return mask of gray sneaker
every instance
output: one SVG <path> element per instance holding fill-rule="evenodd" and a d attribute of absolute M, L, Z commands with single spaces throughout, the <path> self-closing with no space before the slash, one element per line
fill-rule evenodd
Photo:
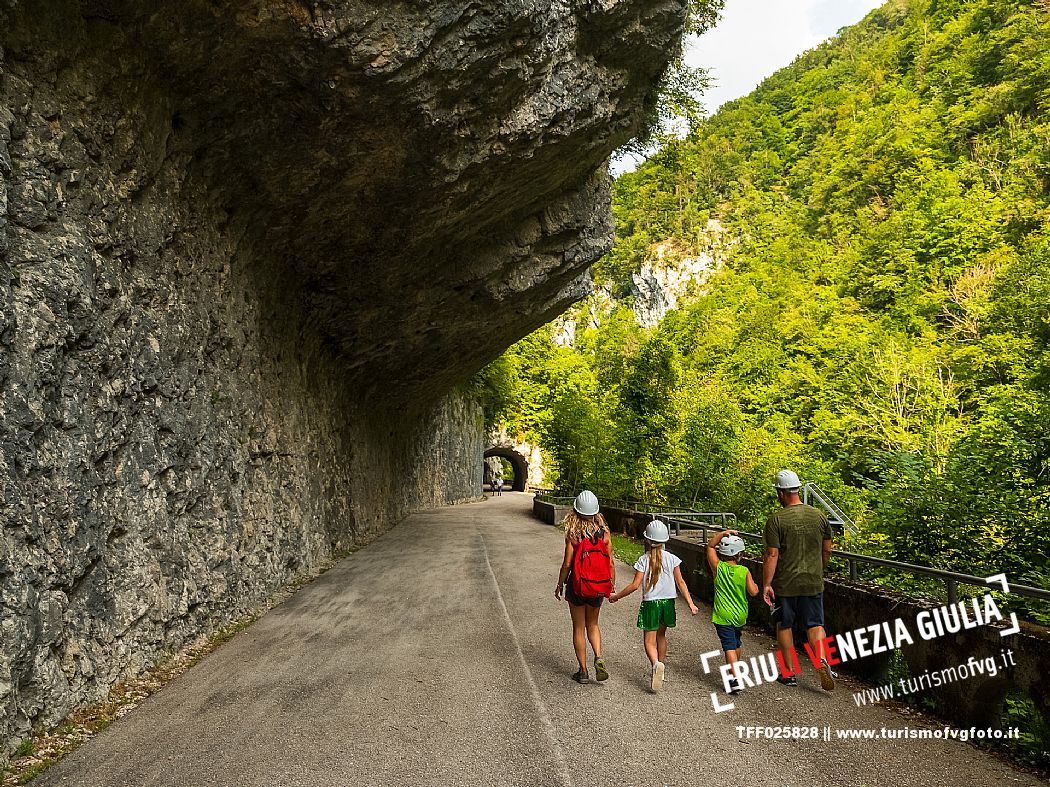
<path fill-rule="evenodd" d="M 587 672 L 582 670 L 578 670 L 572 677 L 577 683 L 582 684 L 587 684 L 591 681 Z"/>

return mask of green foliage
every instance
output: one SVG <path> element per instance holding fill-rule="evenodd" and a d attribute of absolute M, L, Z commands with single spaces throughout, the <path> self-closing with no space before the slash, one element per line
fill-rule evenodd
<path fill-rule="evenodd" d="M 1027 764 L 1045 769 L 1050 760 L 1050 728 L 1040 714 L 1031 697 L 1015 694 L 1005 698 L 1004 727 L 1014 727 L 1021 730 L 1020 738 L 1008 742 L 1012 754 L 1019 760 Z"/>
<path fill-rule="evenodd" d="M 700 97 L 709 84 L 707 72 L 703 69 L 689 66 L 684 60 L 681 47 L 672 58 L 669 66 L 644 103 L 645 113 L 641 129 L 637 135 L 622 148 L 622 152 L 644 155 L 675 139 L 678 124 L 683 124 L 689 131 L 701 122 L 704 112 Z M 685 33 L 700 34 L 714 26 L 724 5 L 724 0 L 688 0 L 686 7 Z"/>
<path fill-rule="evenodd" d="M 576 311 L 575 348 L 555 347 L 544 328 L 507 353 L 518 380 L 506 421 L 541 444 L 555 469 L 551 482 L 566 495 L 588 486 L 600 494 L 735 512 L 743 527 L 758 528 L 776 504 L 769 483 L 777 468 L 790 467 L 819 484 L 861 527 L 848 549 L 984 576 L 1005 571 L 1012 581 L 1050 587 L 1050 160 L 1050 9 L 1024 0 L 893 0 L 701 123 L 683 141 L 664 137 L 662 149 L 614 186 L 615 247 L 594 269 L 595 280 L 621 303 L 606 315 L 593 302 Z M 693 254 L 703 251 L 709 220 L 718 219 L 728 241 L 725 263 L 692 301 L 651 330 L 641 330 L 630 316 L 632 274 L 656 258 L 657 244 Z M 1007 723 L 1027 730 L 1012 752 L 1032 764 L 1050 764 L 1045 721 L 1029 699 L 1007 701 Z M 866 568 L 863 576 L 920 594 L 944 593 L 939 582 Z M 1050 624 L 1050 604 L 1011 596 L 1000 603 L 1036 622 Z"/>
<path fill-rule="evenodd" d="M 521 396 L 520 385 L 514 364 L 505 354 L 493 361 L 475 374 L 466 384 L 466 393 L 482 406 L 485 429 L 490 428 L 501 420 L 518 405 Z"/>
<path fill-rule="evenodd" d="M 1041 6 L 1018 0 L 904 0 L 887 4 L 694 128 L 685 140 L 668 140 L 645 164 L 616 180 L 614 194 L 615 246 L 593 273 L 621 304 L 605 315 L 592 302 L 578 311 L 575 349 L 556 347 L 543 329 L 507 353 L 515 378 L 507 425 L 539 442 L 553 462 L 557 486 L 569 493 L 587 485 L 606 495 L 674 502 L 737 513 L 742 523 L 759 524 L 774 505 L 768 479 L 784 465 L 819 483 L 863 528 L 851 546 L 901 559 L 980 574 L 999 572 L 1045 585 L 1050 563 L 1050 263 L 1050 14 Z M 632 278 L 660 242 L 697 253 L 712 218 L 718 218 L 731 241 L 725 265 L 690 304 L 649 332 L 638 328 L 629 310 Z M 1024 610 L 1031 618 L 1048 614 L 1036 603 Z"/>

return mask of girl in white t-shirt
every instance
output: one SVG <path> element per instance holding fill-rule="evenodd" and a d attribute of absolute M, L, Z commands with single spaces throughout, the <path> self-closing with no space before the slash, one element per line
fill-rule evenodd
<path fill-rule="evenodd" d="M 666 651 L 666 629 L 676 625 L 675 602 L 677 596 L 676 585 L 687 602 L 692 615 L 696 615 L 698 610 L 681 575 L 680 566 L 682 561 L 675 555 L 665 550 L 664 545 L 669 539 L 669 532 L 666 524 L 659 520 L 653 520 L 647 527 L 644 533 L 646 551 L 634 565 L 635 573 L 634 580 L 619 592 L 609 596 L 610 602 L 615 602 L 638 589 L 644 582 L 643 597 L 637 624 L 643 631 L 643 645 L 651 664 L 651 688 L 653 692 L 659 691 L 664 678 Z"/>

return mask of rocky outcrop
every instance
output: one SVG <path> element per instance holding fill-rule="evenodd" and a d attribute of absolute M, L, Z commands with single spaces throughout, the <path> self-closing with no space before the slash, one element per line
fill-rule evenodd
<path fill-rule="evenodd" d="M 258 603 L 289 577 L 379 533 L 411 508 L 469 498 L 479 492 L 484 446 L 478 409 L 454 392 L 457 382 L 588 291 L 587 267 L 610 243 L 606 155 L 633 134 L 648 93 L 680 34 L 684 0 L 341 2 L 97 0 L 0 3 L 0 480 L 4 487 L 0 558 L 0 739 L 9 747 L 34 724 L 54 722 L 78 704 L 102 697 L 114 681 Z"/>
<path fill-rule="evenodd" d="M 671 242 L 657 243 L 653 248 L 651 257 L 644 262 L 639 271 L 631 276 L 632 309 L 638 323 L 647 328 L 655 327 L 669 311 L 677 309 L 682 303 L 705 294 L 708 280 L 722 265 L 726 256 L 728 245 L 723 227 L 717 219 L 712 219 L 698 239 L 699 253 L 683 249 Z"/>
<path fill-rule="evenodd" d="M 680 242 L 668 241 L 653 244 L 638 271 L 631 274 L 629 284 L 630 309 L 636 322 L 644 328 L 653 328 L 670 312 L 707 293 L 709 280 L 723 265 L 734 242 L 717 219 L 711 219 L 696 241 L 695 248 L 685 248 Z M 582 304 L 553 321 L 551 328 L 552 341 L 558 346 L 571 347 L 575 345 L 577 329 L 596 330 L 619 303 L 608 284 L 596 288 Z"/>

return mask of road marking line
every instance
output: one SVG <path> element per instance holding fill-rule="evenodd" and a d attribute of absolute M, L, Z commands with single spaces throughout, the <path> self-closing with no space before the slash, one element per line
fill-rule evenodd
<path fill-rule="evenodd" d="M 484 537 L 477 531 L 482 545 L 486 566 L 496 591 L 497 600 L 528 683 L 533 704 L 549 741 L 555 761 L 556 770 L 561 784 L 565 787 L 574 787 L 563 750 L 557 738 L 556 730 L 543 702 L 524 655 L 514 626 L 503 598 L 499 583 L 492 567 Z"/>

